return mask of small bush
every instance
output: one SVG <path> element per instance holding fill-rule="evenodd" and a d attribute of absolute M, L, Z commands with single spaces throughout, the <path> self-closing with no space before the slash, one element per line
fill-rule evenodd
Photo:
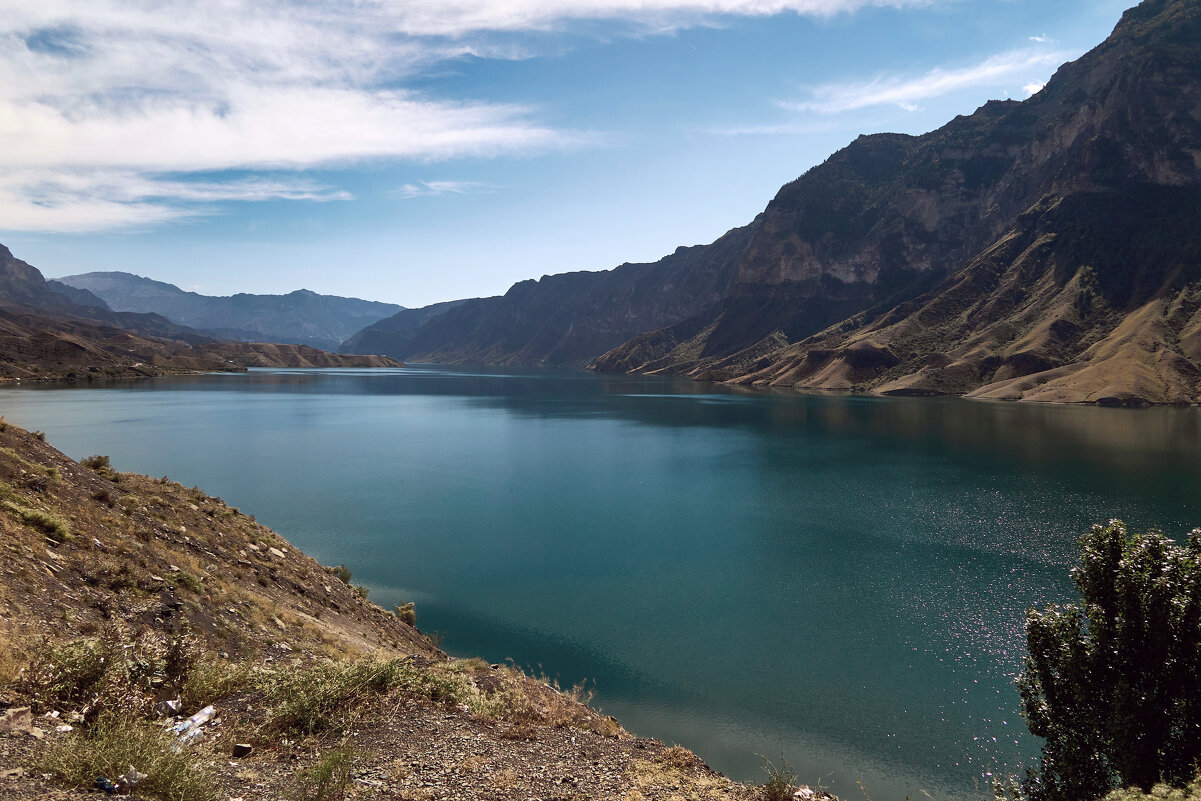
<path fill-rule="evenodd" d="M 662 764 L 682 770 L 694 768 L 699 764 L 699 760 L 693 752 L 679 745 L 675 745 L 666 749 L 656 757 L 656 761 Z"/>
<path fill-rule="evenodd" d="M 345 798 L 351 779 L 350 773 L 355 759 L 355 751 L 348 746 L 344 745 L 324 753 L 316 765 L 298 771 L 295 778 L 295 788 L 291 796 L 294 801 L 341 801 Z"/>
<path fill-rule="evenodd" d="M 31 432 L 32 436 L 41 441 L 45 441 L 46 437 L 46 433 L 40 430 L 36 430 Z"/>
<path fill-rule="evenodd" d="M 412 601 L 396 607 L 395 608 L 396 617 L 401 621 L 411 626 L 416 626 L 416 618 L 415 605 Z"/>
<path fill-rule="evenodd" d="M 369 588 L 361 585 L 357 585 L 353 587 L 356 596 L 365 600 L 369 594 Z"/>
<path fill-rule="evenodd" d="M 96 454 L 85 458 L 80 461 L 81 466 L 97 471 L 104 469 L 111 469 L 110 457 L 106 455 L 100 455 Z"/>
<path fill-rule="evenodd" d="M 178 688 L 183 685 L 196 660 L 197 644 L 188 636 L 166 638 L 150 632 L 134 638 L 121 626 L 110 626 L 100 637 L 73 641 L 54 646 L 44 642 L 17 685 L 30 698 L 38 711 L 50 709 L 83 709 L 94 718 L 107 711 L 134 717 L 150 714 L 157 694 L 162 688 Z"/>
<path fill-rule="evenodd" d="M 352 575 L 350 569 L 343 563 L 336 567 L 332 567 L 332 566 L 325 568 L 331 573 L 341 580 L 345 584 L 349 585 L 351 580 Z"/>
<path fill-rule="evenodd" d="M 206 660 L 198 661 L 188 673 L 181 687 L 180 698 L 185 710 L 198 710 L 221 699 L 237 693 L 246 691 L 253 687 L 254 683 L 253 675 L 247 665 L 219 661 Z"/>
<path fill-rule="evenodd" d="M 37 771 L 50 774 L 68 786 L 90 788 L 100 775 L 114 781 L 132 767 L 145 776 L 136 786 L 137 795 L 167 800 L 217 801 L 220 797 L 217 786 L 202 760 L 189 749 L 175 750 L 178 744 L 174 736 L 152 724 L 105 715 L 92 727 L 53 742 L 36 763 Z"/>
<path fill-rule="evenodd" d="M 196 594 L 202 594 L 204 590 L 203 584 L 201 579 L 189 572 L 181 569 L 174 577 L 177 584 L 187 589 Z"/>
<path fill-rule="evenodd" d="M 781 763 L 780 768 L 764 756 L 759 755 L 763 762 L 762 768 L 768 775 L 768 780 L 763 786 L 763 798 L 767 801 L 792 801 L 796 789 L 797 777 L 789 764 L 781 756 Z"/>

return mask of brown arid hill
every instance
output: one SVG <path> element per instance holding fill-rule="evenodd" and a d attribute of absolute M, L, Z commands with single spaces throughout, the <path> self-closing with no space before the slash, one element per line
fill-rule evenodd
<path fill-rule="evenodd" d="M 1043 90 L 1024 102 L 995 101 L 922 137 L 883 134 L 861 138 L 780 191 L 761 217 L 726 300 L 705 314 L 638 337 L 595 360 L 596 370 L 681 374 L 745 384 L 895 394 L 956 394 L 1017 400 L 1128 404 L 1201 402 L 1201 213 L 1201 0 L 1146 0 L 1126 13 L 1108 40 L 1076 61 L 1063 65 Z"/>
<path fill-rule="evenodd" d="M 134 797 L 202 801 L 233 799 L 623 799 L 627 801 L 765 798 L 764 789 L 731 782 L 710 770 L 686 749 L 631 736 L 613 720 L 580 702 L 580 689 L 564 692 L 511 666 L 449 657 L 414 627 L 416 613 L 410 605 L 388 612 L 368 602 L 345 568 L 325 568 L 246 514 L 194 487 L 116 470 L 102 456 L 74 462 L 34 434 L 0 421 L 0 799 L 94 799 L 97 775 L 114 782 L 136 769 Z M 168 726 L 212 706 L 199 740 L 183 742 Z"/>
<path fill-rule="evenodd" d="M 80 319 L 47 317 L 0 304 L 0 380 L 95 380 L 181 373 L 243 371 L 249 367 L 398 367 L 401 363 L 384 356 L 353 356 L 329 353 L 305 346 L 262 343 L 185 342 L 140 336 L 124 328 Z"/>

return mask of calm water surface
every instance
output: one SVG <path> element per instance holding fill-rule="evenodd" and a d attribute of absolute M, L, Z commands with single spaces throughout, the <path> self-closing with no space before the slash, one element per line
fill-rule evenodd
<path fill-rule="evenodd" d="M 1201 411 L 1195 409 L 1112 410 L 935 400 L 822 397 L 745 392 L 682 380 L 550 372 L 516 372 L 410 368 L 374 371 L 277 371 L 148 380 L 87 388 L 39 387 L 0 390 L 0 412 L 22 426 L 45 430 L 51 442 L 74 457 L 108 453 L 115 466 L 195 484 L 243 508 L 325 563 L 346 563 L 383 606 L 416 600 L 421 629 L 445 631 L 448 650 L 537 667 L 567 683 L 595 680 L 598 704 L 637 733 L 688 745 L 723 773 L 762 781 L 759 755 L 784 756 L 804 779 L 856 798 L 858 777 L 875 798 L 991 798 L 978 777 L 1029 759 L 1038 743 L 1025 733 L 1012 680 L 1022 661 L 1022 611 L 1031 604 L 1070 600 L 1075 537 L 1091 523 L 1114 517 L 1179 536 L 1201 522 Z"/>

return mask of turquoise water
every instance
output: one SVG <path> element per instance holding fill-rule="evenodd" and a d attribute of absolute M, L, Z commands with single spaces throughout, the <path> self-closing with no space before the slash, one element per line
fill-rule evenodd
<path fill-rule="evenodd" d="M 147 380 L 93 387 L 31 387 L 0 390 L 0 412 L 75 457 L 108 453 L 116 466 L 200 486 L 249 512 L 325 563 L 345 563 L 383 606 L 415 599 L 421 629 L 446 632 L 445 648 L 498 661 L 508 657 L 569 683 L 594 680 L 597 704 L 638 733 L 687 745 L 728 775 L 762 781 L 759 754 L 786 758 L 803 778 L 853 799 L 859 778 L 874 798 L 989 798 L 980 776 L 1030 759 L 1038 744 L 1024 732 L 1012 679 L 1022 663 L 1022 611 L 1031 604 L 1068 600 L 1075 537 L 1092 522 L 1117 517 L 1178 536 L 1201 522 L 1201 409 L 1123 410 L 982 403 L 951 399 L 874 399 L 749 392 L 680 380 L 554 372 L 482 372 L 421 367 L 378 371 L 276 371 Z"/>

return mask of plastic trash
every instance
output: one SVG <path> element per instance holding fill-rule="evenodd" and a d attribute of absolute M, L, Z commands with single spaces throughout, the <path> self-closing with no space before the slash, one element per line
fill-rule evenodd
<path fill-rule="evenodd" d="M 183 745 L 191 745 L 200 741 L 205 735 L 203 728 L 197 727 L 186 732 L 180 736 L 180 743 Z"/>
<path fill-rule="evenodd" d="M 205 707 L 189 718 L 176 724 L 172 727 L 174 731 L 182 737 L 193 730 L 198 729 L 215 716 L 216 710 L 214 706 L 210 705 Z"/>
<path fill-rule="evenodd" d="M 180 712 L 182 707 L 182 703 L 180 699 L 179 698 L 161 701 L 158 707 L 158 712 L 165 717 L 176 717 Z"/>
<path fill-rule="evenodd" d="M 94 787 L 99 790 L 107 794 L 115 794 L 118 789 L 115 784 L 104 776 L 97 776 L 94 782 Z"/>
<path fill-rule="evenodd" d="M 127 790 L 131 790 L 141 781 L 146 778 L 146 774 L 141 773 L 131 765 L 126 773 L 119 777 L 115 783 L 118 788 Z"/>

